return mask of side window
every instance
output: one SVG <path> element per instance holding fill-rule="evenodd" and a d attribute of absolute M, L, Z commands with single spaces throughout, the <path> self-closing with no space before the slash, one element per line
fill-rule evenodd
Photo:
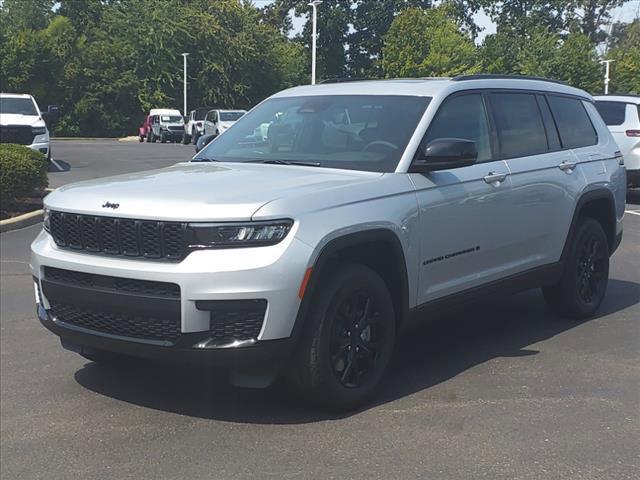
<path fill-rule="evenodd" d="M 597 143 L 597 135 L 595 130 L 581 100 L 574 98 L 565 97 L 553 95 L 548 95 L 547 98 L 553 115 L 556 121 L 562 144 L 564 148 L 576 148 L 593 145 Z"/>
<path fill-rule="evenodd" d="M 537 100 L 543 120 L 550 151 L 556 151 L 562 148 L 557 128 L 546 99 L 543 95 L 536 95 Z"/>
<path fill-rule="evenodd" d="M 492 156 L 488 124 L 483 98 L 480 94 L 464 94 L 445 100 L 430 125 L 423 141 L 423 146 L 438 138 L 458 138 L 476 141 L 479 162 L 490 160 Z"/>
<path fill-rule="evenodd" d="M 610 101 L 596 101 L 596 108 L 607 126 L 618 126 L 624 124 L 625 122 L 626 103 Z"/>
<path fill-rule="evenodd" d="M 521 157 L 543 153 L 548 151 L 547 138 L 540 110 L 534 94 L 524 93 L 492 93 L 490 98 L 498 135 L 501 153 L 502 157 L 507 158 Z"/>

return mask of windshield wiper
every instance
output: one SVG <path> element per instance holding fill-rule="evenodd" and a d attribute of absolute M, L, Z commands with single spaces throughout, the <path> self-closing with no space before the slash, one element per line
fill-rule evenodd
<path fill-rule="evenodd" d="M 318 167 L 322 165 L 318 162 L 314 162 L 294 161 L 287 161 L 276 159 L 268 159 L 266 160 L 262 160 L 250 163 L 254 163 L 273 164 L 286 165 L 309 166 Z"/>

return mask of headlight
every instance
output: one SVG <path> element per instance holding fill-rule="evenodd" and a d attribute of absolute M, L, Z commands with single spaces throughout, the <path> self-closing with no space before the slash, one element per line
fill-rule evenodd
<path fill-rule="evenodd" d="M 32 130 L 32 134 L 35 135 L 42 135 L 47 133 L 47 130 L 45 126 L 41 126 L 35 127 L 37 126 L 33 126 L 31 128 Z"/>
<path fill-rule="evenodd" d="M 48 209 L 44 209 L 43 220 L 43 225 L 44 229 L 48 232 L 50 232 L 50 212 Z"/>
<path fill-rule="evenodd" d="M 289 219 L 269 222 L 250 222 L 238 224 L 211 224 L 197 223 L 188 225 L 193 233 L 189 248 L 235 248 L 273 245 L 278 243 L 284 239 L 294 223 Z"/>

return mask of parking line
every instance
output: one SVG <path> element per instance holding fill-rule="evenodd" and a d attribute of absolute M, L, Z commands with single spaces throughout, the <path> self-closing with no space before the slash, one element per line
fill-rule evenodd
<path fill-rule="evenodd" d="M 629 210 L 625 210 L 625 213 L 632 214 L 632 215 L 636 215 L 640 216 L 640 211 Z"/>
<path fill-rule="evenodd" d="M 52 156 L 51 161 L 56 167 L 60 172 L 64 171 L 64 168 L 59 165 L 53 157 Z"/>

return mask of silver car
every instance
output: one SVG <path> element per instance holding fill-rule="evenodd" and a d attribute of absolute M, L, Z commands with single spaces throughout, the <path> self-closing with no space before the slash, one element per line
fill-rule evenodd
<path fill-rule="evenodd" d="M 283 91 L 260 103 L 191 160 L 168 168 L 67 185 L 47 196 L 44 229 L 32 245 L 32 268 L 40 321 L 61 339 L 63 346 L 95 361 L 109 361 L 127 356 L 210 366 L 225 370 L 234 385 L 266 386 L 282 375 L 308 399 L 328 410 L 354 409 L 370 399 L 380 385 L 394 349 L 396 336 L 406 327 L 429 317 L 429 312 L 480 297 L 542 287 L 550 308 L 571 319 L 593 316 L 604 298 L 609 270 L 609 258 L 621 241 L 627 176 L 618 149 L 588 93 L 556 82 L 516 77 L 475 75 L 452 78 L 355 82 L 304 86 Z"/>

